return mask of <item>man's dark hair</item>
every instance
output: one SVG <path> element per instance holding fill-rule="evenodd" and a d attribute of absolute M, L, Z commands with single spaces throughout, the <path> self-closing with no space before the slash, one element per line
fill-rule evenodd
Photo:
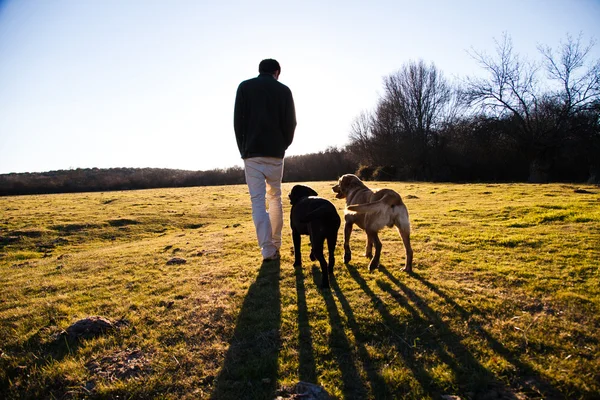
<path fill-rule="evenodd" d="M 272 59 L 265 59 L 260 62 L 259 67 L 259 73 L 264 73 L 273 74 L 277 71 L 281 72 L 281 69 L 279 64 L 276 60 Z"/>

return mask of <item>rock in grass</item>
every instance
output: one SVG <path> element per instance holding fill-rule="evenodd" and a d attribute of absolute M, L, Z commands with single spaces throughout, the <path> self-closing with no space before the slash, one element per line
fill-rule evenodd
<path fill-rule="evenodd" d="M 65 330 L 69 337 L 74 338 L 84 337 L 84 338 L 97 336 L 115 328 L 115 324 L 107 318 L 99 316 L 91 316 L 75 322 Z"/>
<path fill-rule="evenodd" d="M 98 336 L 114 329 L 129 325 L 129 322 L 124 318 L 112 322 L 110 319 L 100 316 L 90 316 L 79 320 L 67 328 L 65 331 L 69 338 L 89 338 Z"/>
<path fill-rule="evenodd" d="M 291 387 L 285 387 L 281 389 L 277 392 L 276 400 L 296 399 L 300 398 L 304 400 L 329 400 L 332 398 L 325 389 L 321 386 L 306 382 L 298 382 L 297 384 Z"/>
<path fill-rule="evenodd" d="M 167 261 L 166 265 L 177 265 L 184 264 L 188 261 L 186 259 L 178 257 L 174 257 Z"/>

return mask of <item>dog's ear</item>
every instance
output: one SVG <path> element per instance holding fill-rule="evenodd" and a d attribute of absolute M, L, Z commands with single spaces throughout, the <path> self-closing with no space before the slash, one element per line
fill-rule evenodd
<path fill-rule="evenodd" d="M 295 185 L 293 189 L 294 192 L 294 189 L 296 193 L 298 197 L 298 198 L 312 196 L 316 196 L 318 195 L 316 191 L 311 188 L 311 187 L 303 185 Z"/>
<path fill-rule="evenodd" d="M 296 184 L 292 189 L 288 195 L 291 205 L 295 205 L 298 199 L 298 187 Z"/>
<path fill-rule="evenodd" d="M 350 174 L 348 174 L 343 176 L 343 187 L 347 189 L 347 188 L 356 186 L 360 187 L 364 186 L 364 184 L 356 175 Z"/>
<path fill-rule="evenodd" d="M 312 196 L 316 196 L 318 195 L 316 191 L 315 191 L 311 188 L 307 186 L 301 185 L 295 185 L 289 195 L 290 201 L 292 205 L 294 205 L 301 199 L 305 197 Z"/>
<path fill-rule="evenodd" d="M 313 189 L 307 186 L 306 187 L 307 191 L 306 189 L 307 196 L 318 196 L 318 193 Z"/>
<path fill-rule="evenodd" d="M 349 174 L 345 174 L 347 175 L 343 175 L 340 180 L 340 187 L 342 191 L 344 191 L 348 189 L 348 187 L 352 186 L 353 180 L 353 176 Z"/>

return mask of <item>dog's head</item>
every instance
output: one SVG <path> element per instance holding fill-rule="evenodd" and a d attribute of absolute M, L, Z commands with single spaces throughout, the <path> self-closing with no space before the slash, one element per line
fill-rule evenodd
<path fill-rule="evenodd" d="M 362 182 L 356 175 L 350 174 L 345 174 L 339 178 L 338 182 L 332 189 L 335 194 L 336 192 L 336 198 L 341 199 L 346 198 L 349 192 L 354 188 L 360 188 L 366 186 Z"/>
<path fill-rule="evenodd" d="M 316 191 L 309 187 L 304 185 L 295 185 L 292 189 L 288 196 L 292 205 L 296 204 L 303 198 L 311 196 L 316 196 L 318 195 Z"/>

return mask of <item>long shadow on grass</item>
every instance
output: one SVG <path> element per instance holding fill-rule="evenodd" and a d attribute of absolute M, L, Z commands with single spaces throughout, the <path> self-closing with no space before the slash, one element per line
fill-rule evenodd
<path fill-rule="evenodd" d="M 366 399 L 368 392 L 354 362 L 353 351 L 345 332 L 341 317 L 331 291 L 326 289 L 321 289 L 319 293 L 323 296 L 328 312 L 329 320 L 331 327 L 331 334 L 329 340 L 329 346 L 338 366 L 342 376 L 341 388 L 345 398 L 350 399 Z M 320 269 L 314 266 L 312 271 L 315 283 L 315 285 L 319 285 L 322 280 Z M 335 282 L 335 277 L 330 277 L 331 283 Z"/>
<path fill-rule="evenodd" d="M 390 332 L 389 338 L 390 342 L 394 344 L 398 353 L 402 355 L 406 365 L 411 371 L 414 377 L 418 382 L 423 392 L 433 394 L 444 394 L 441 388 L 437 386 L 432 377 L 424 367 L 423 362 L 419 361 L 415 356 L 414 346 L 401 337 L 399 332 L 405 331 L 397 319 L 391 313 L 380 297 L 375 294 L 368 285 L 355 266 L 346 263 L 347 270 L 351 276 L 365 293 L 370 297 L 374 306 L 382 316 L 384 325 Z M 394 393 L 399 398 L 409 393 Z"/>
<path fill-rule="evenodd" d="M 493 374 L 483 366 L 467 347 L 462 344 L 463 337 L 456 334 L 428 304 L 412 290 L 402 283 L 384 267 L 380 266 L 379 270 L 394 284 L 403 292 L 401 293 L 386 282 L 378 280 L 377 284 L 381 290 L 387 293 L 398 302 L 398 304 L 410 313 L 412 318 L 410 335 L 414 336 L 414 340 L 418 339 L 418 346 L 424 351 L 435 356 L 439 361 L 451 369 L 454 376 L 453 380 L 460 394 L 474 393 L 476 397 L 488 396 L 492 390 L 503 393 L 504 398 L 515 398 L 503 390 L 503 384 L 499 382 Z M 452 390 L 452 387 L 446 387 L 446 391 Z"/>
<path fill-rule="evenodd" d="M 519 390 L 524 391 L 526 395 L 530 395 L 535 397 L 552 398 L 559 398 L 564 397 L 549 382 L 533 370 L 531 367 L 520 361 L 518 356 L 509 350 L 478 324 L 471 319 L 471 314 L 455 302 L 451 297 L 446 294 L 436 286 L 418 274 L 413 274 L 413 277 L 419 281 L 426 287 L 435 293 L 447 303 L 451 305 L 466 323 L 470 334 L 483 338 L 487 342 L 491 349 L 503 357 L 515 367 L 516 371 L 514 376 L 519 381 L 512 384 L 517 384 Z M 409 298 L 413 299 L 416 295 L 388 271 L 382 267 L 382 272 L 397 286 L 404 291 Z M 430 308 L 425 305 L 423 312 L 427 314 L 431 312 Z"/>
<path fill-rule="evenodd" d="M 281 304 L 279 283 L 280 275 L 280 261 L 273 261 L 262 264 L 255 282 L 251 285 L 245 298 L 237 320 L 236 325 L 223 366 L 219 374 L 212 394 L 210 399 L 270 399 L 274 398 L 278 375 L 278 358 L 280 342 Z"/>
<path fill-rule="evenodd" d="M 392 394 L 384 379 L 378 372 L 378 368 L 373 362 L 365 345 L 367 341 L 367 335 L 361 330 L 360 326 L 356 320 L 354 313 L 348 301 L 338 285 L 337 281 L 334 276 L 330 282 L 332 288 L 346 316 L 348 325 L 352 332 L 356 342 L 355 344 L 359 358 L 366 373 L 371 387 L 371 396 L 375 398 L 392 398 Z"/>
<path fill-rule="evenodd" d="M 306 382 L 317 383 L 317 378 L 316 365 L 313 350 L 313 343 L 308 314 L 308 309 L 306 299 L 306 291 L 304 281 L 305 278 L 302 266 L 294 266 L 295 272 L 298 309 L 298 314 L 297 318 L 298 324 L 299 358 L 299 374 L 300 380 Z"/>

